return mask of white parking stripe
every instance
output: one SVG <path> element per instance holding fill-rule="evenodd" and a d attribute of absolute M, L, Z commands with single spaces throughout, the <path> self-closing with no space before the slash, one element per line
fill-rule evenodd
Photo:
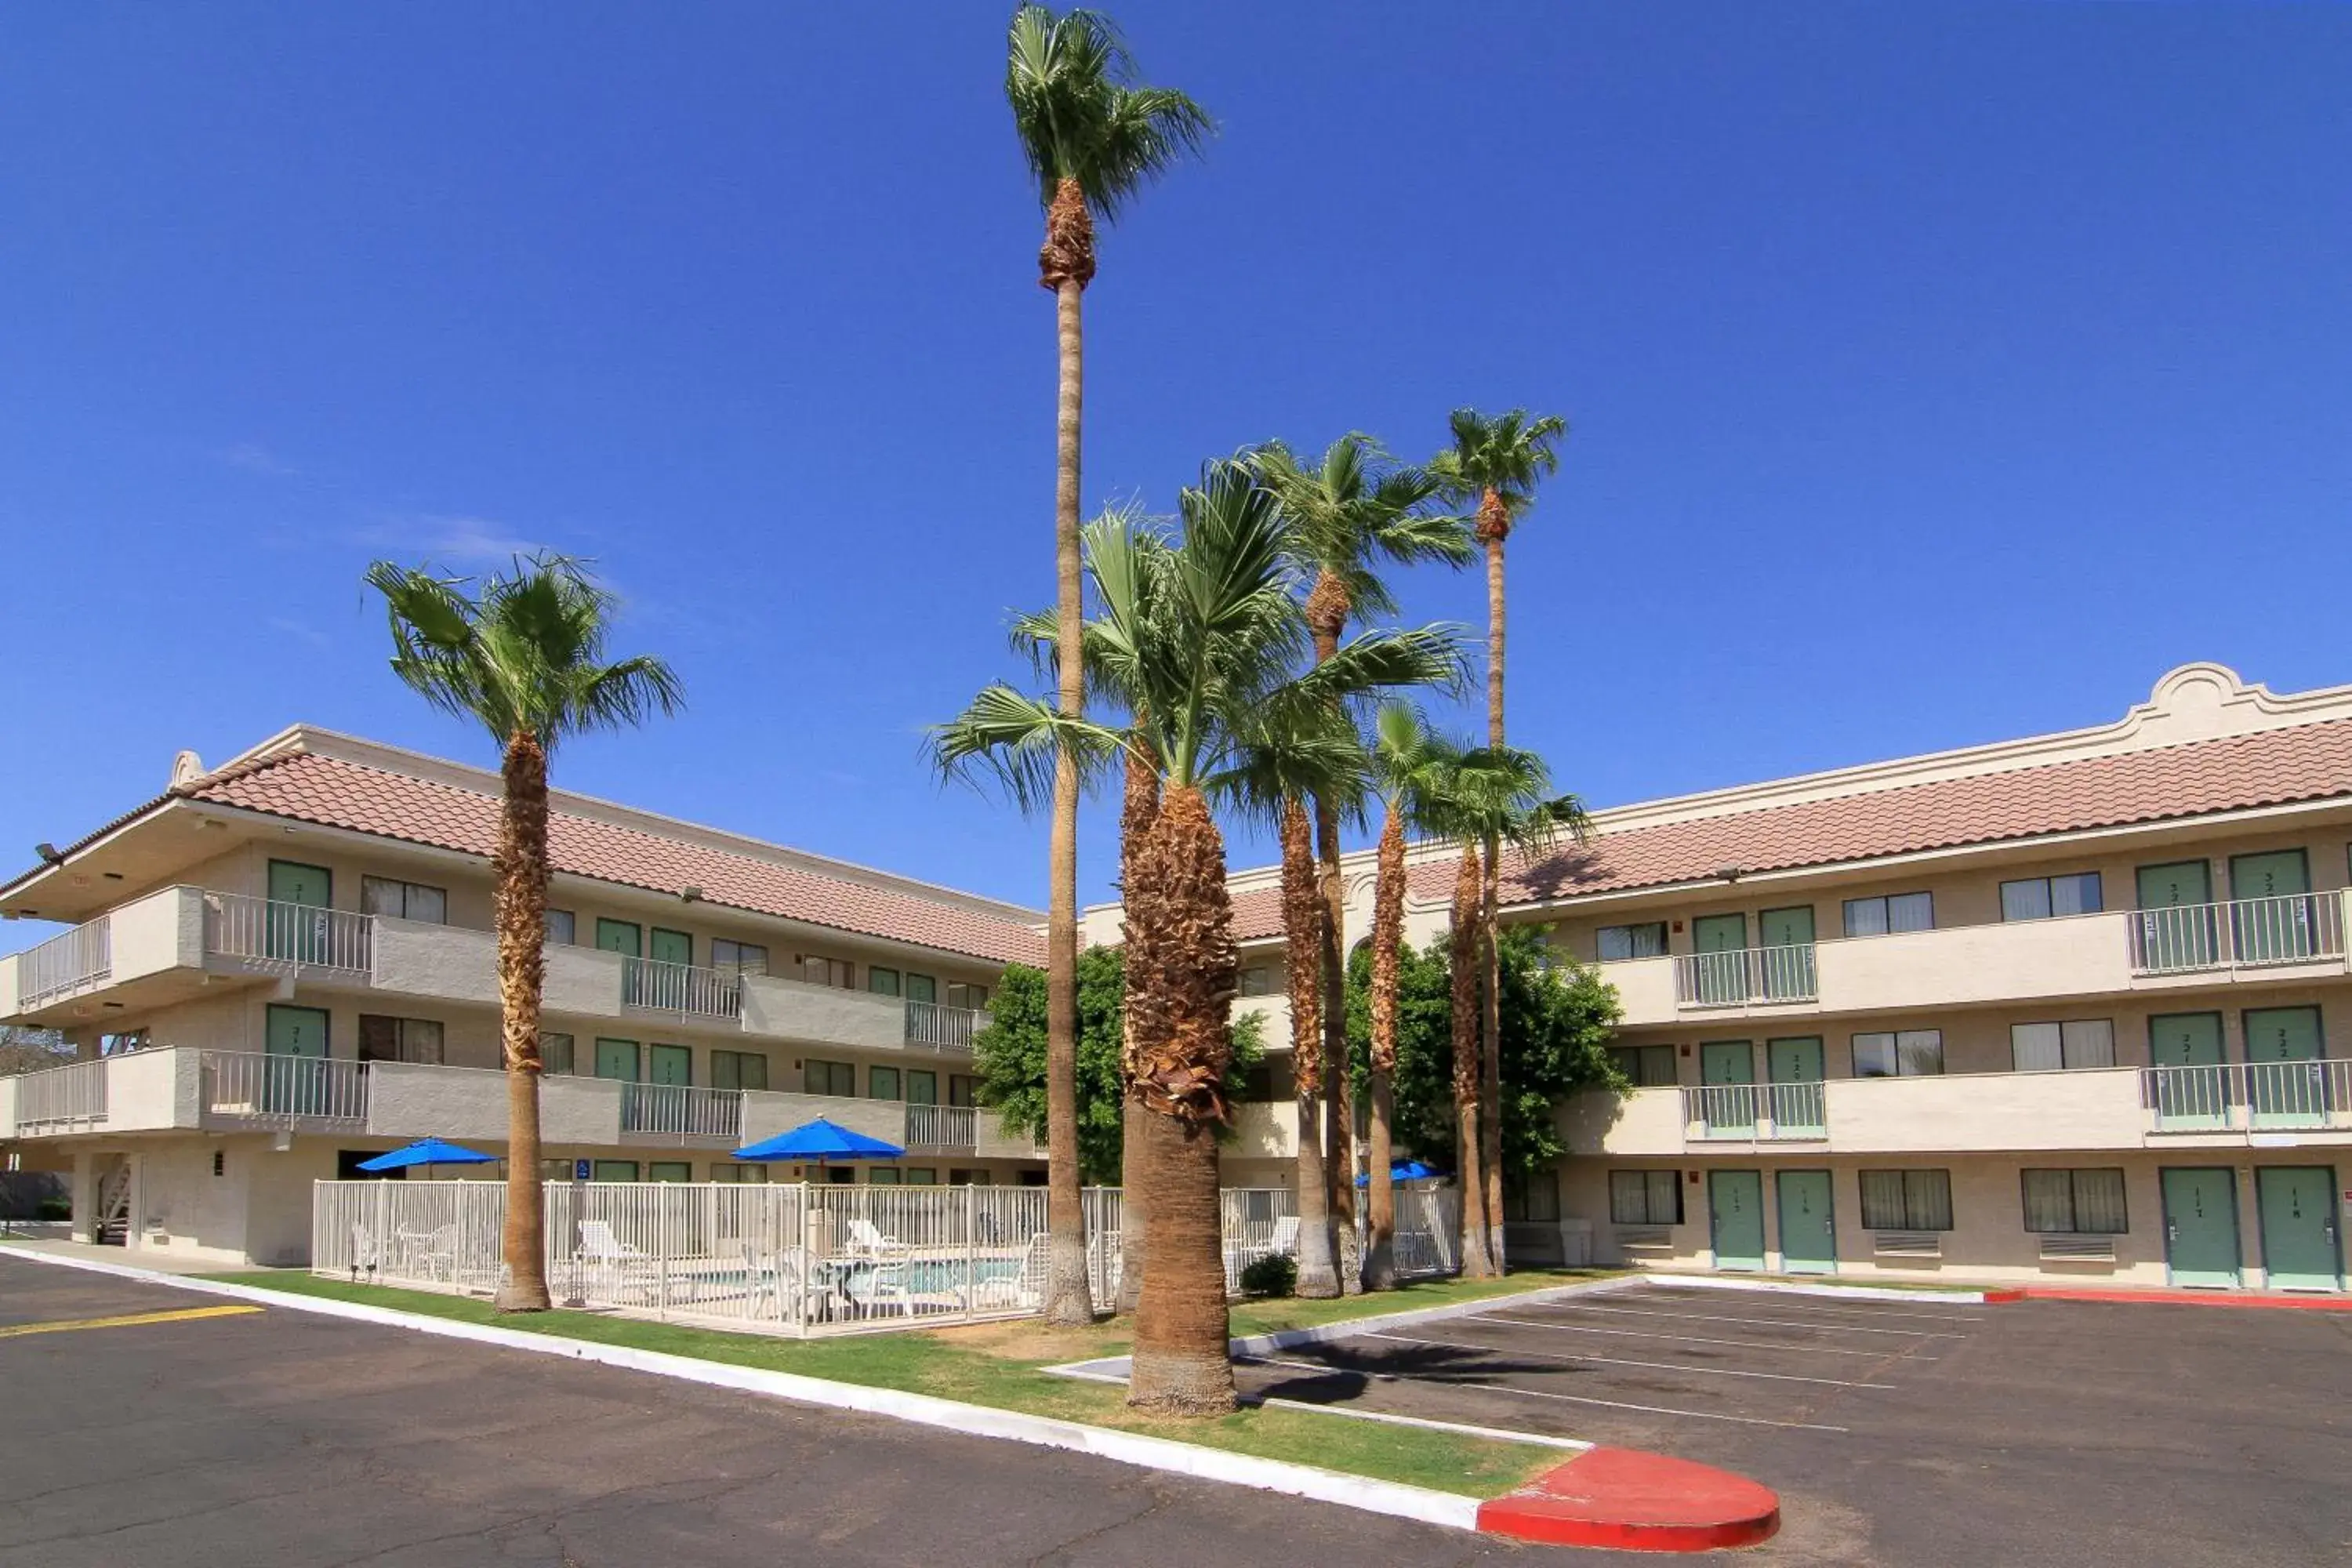
<path fill-rule="evenodd" d="M 1969 1322 L 1986 1321 L 1984 1315 L 1931 1311 L 1906 1307 L 1845 1306 L 1822 1304 L 1816 1301 L 1775 1295 L 1764 1303 L 1774 1310 L 1808 1313 L 1843 1314 Z M 1696 1304 L 1703 1300 L 1722 1303 L 1722 1292 L 1676 1290 L 1662 1289 L 1651 1292 L 1625 1294 L 1626 1300 Z"/>
<path fill-rule="evenodd" d="M 1783 1374 L 1682 1363 L 1665 1363 L 1595 1355 L 1575 1355 L 1418 1338 L 1375 1332 L 1356 1337 L 1412 1344 L 1478 1351 L 1504 1357 L 1528 1357 L 1578 1364 L 1591 1363 L 1627 1366 L 1706 1374 L 1800 1383 L 1849 1388 L 1892 1391 L 1895 1385 L 1790 1374 Z"/>
<path fill-rule="evenodd" d="M 1789 1422 L 1710 1412 L 1656 1406 L 1521 1388 L 1507 1384 L 1477 1385 L 1482 1393 L 1560 1401 L 1592 1406 L 1786 1429 L 1847 1433 L 1849 1428 L 1812 1423 Z M 1396 1383 L 1433 1383 L 1456 1387 L 1449 1380 L 1335 1367 L 1326 1363 L 1255 1357 L 1240 1358 L 1261 1364 L 1286 1367 L 1330 1375 L 1360 1376 L 1374 1381 Z"/>
<path fill-rule="evenodd" d="M 1761 1326 L 1791 1327 L 1814 1331 L 1825 1331 L 1833 1329 L 1839 1333 L 1874 1334 L 1958 1340 L 1969 1336 L 1948 1331 L 1867 1327 L 1840 1323 L 1832 1325 L 1781 1319 L 1696 1312 L 1667 1311 L 1638 1308 L 1612 1307 L 1578 1301 L 1561 1301 L 1543 1304 L 1546 1310 L 1599 1312 L 1616 1315 L 1634 1315 L 1676 1319 L 1684 1321 L 1717 1321 Z"/>
<path fill-rule="evenodd" d="M 1895 1352 L 1724 1339 L 1610 1328 L 1584 1324 L 1530 1321 L 1484 1314 L 1465 1321 L 1486 1321 L 1563 1331 L 1706 1344 L 1784 1353 L 1843 1355 L 1885 1360 L 1890 1353 L 1898 1354 L 1909 1364 L 1922 1364 L 1938 1358 L 1903 1352 Z"/>

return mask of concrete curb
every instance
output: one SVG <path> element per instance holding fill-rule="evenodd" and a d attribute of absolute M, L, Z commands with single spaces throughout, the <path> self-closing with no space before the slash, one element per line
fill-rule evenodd
<path fill-rule="evenodd" d="M 1481 1505 L 1477 1520 L 1480 1531 L 1548 1544 L 1636 1551 L 1688 1552 L 1748 1546 L 1768 1539 L 1780 1529 L 1780 1500 L 1769 1489 L 1734 1474 L 1685 1460 L 1631 1450 L 1600 1447 L 1546 1473 L 1517 1491 Z"/>
<path fill-rule="evenodd" d="M 1360 1318 L 1230 1340 L 1229 1353 L 1237 1356 L 1255 1355 L 1360 1335 L 1477 1314 L 1499 1308 L 1543 1304 L 1580 1295 L 1610 1293 L 1650 1283 L 1648 1276 L 1630 1275 L 1485 1297 L 1470 1300 L 1373 1317 Z"/>
<path fill-rule="evenodd" d="M 1652 1270 L 1636 1277 L 1636 1282 L 1650 1285 L 1685 1286 L 1706 1289 L 1923 1303 L 1996 1304 L 2017 1298 L 2009 1290 L 1997 1288 L 1958 1288 L 1898 1289 L 1858 1283 L 1817 1283 L 1746 1279 L 1718 1275 L 1687 1274 L 1666 1270 Z"/>

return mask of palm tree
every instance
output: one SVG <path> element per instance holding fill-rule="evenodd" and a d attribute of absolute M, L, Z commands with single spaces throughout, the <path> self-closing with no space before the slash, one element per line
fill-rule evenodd
<path fill-rule="evenodd" d="M 1452 912 L 1452 1027 L 1463 1192 L 1465 1273 L 1475 1278 L 1504 1271 L 1499 1163 L 1499 972 L 1496 899 L 1498 857 L 1505 847 L 1525 855 L 1539 854 L 1564 835 L 1582 842 L 1591 827 L 1582 805 L 1572 795 L 1552 796 L 1549 770 L 1533 752 L 1505 746 L 1462 751 L 1427 780 L 1420 815 L 1430 828 L 1462 846 Z M 1478 1004 L 1483 988 L 1486 1002 L 1481 1030 Z"/>
<path fill-rule="evenodd" d="M 1094 226 L 1097 216 L 1107 223 L 1148 183 L 1201 143 L 1213 128 L 1205 111 L 1180 91 L 1133 85 L 1134 66 L 1113 24 L 1097 13 L 1078 9 L 1058 17 L 1044 5 L 1022 5 L 1010 20 L 1005 90 L 1018 136 L 1045 210 L 1045 239 L 1039 254 L 1040 282 L 1056 295 L 1059 365 L 1055 510 L 1056 610 L 1061 712 L 1075 719 L 1083 710 L 1081 657 L 1083 592 L 1078 517 L 1083 374 L 1082 292 L 1096 272 Z M 1091 1321 L 1077 1152 L 1076 1097 L 1077 761 L 1068 758 L 1055 767 L 1049 860 L 1047 1066 L 1050 1256 L 1044 1310 L 1047 1321 L 1070 1326 Z"/>
<path fill-rule="evenodd" d="M 1129 1405 L 1162 1415 L 1219 1414 L 1234 1408 L 1218 1204 L 1216 1130 L 1229 1120 L 1223 1082 L 1230 1057 L 1229 1015 L 1237 970 L 1223 837 L 1208 805 L 1212 793 L 1234 789 L 1247 739 L 1265 711 L 1315 711 L 1393 688 L 1442 682 L 1459 672 L 1459 652 L 1444 628 L 1361 633 L 1324 664 L 1298 671 L 1307 640 L 1284 556 L 1280 509 L 1244 463 L 1213 462 L 1181 497 L 1181 542 L 1122 517 L 1099 520 L 1086 530 L 1087 564 L 1102 608 L 1097 626 L 1132 661 L 1139 724 L 1161 778 L 1160 806 L 1136 853 L 1136 885 L 1127 891 L 1129 1007 L 1135 1019 L 1134 1094 L 1146 1110 L 1142 1131 L 1150 1190 L 1150 1252 L 1135 1324 Z M 982 691 L 961 717 L 933 731 L 933 755 L 948 769 L 982 768 L 1009 782 L 1016 795 L 1034 795 L 1061 758 L 1092 765 L 1128 747 L 1130 737 L 998 684 Z"/>
<path fill-rule="evenodd" d="M 503 1057 L 509 1093 L 508 1194 L 501 1245 L 506 1275 L 494 1301 L 499 1311 L 545 1311 L 551 1305 L 544 1276 L 539 1095 L 546 898 L 549 876 L 549 759 L 561 740 L 574 733 L 639 726 L 656 712 L 670 714 L 683 703 L 680 683 L 665 661 L 645 655 L 607 663 L 604 652 L 618 601 L 567 557 L 542 555 L 516 560 L 511 576 L 492 575 L 470 595 L 467 579 L 445 579 L 379 560 L 364 577 L 387 601 L 396 676 L 438 710 L 479 722 L 501 750 L 502 793 L 493 868 Z"/>
<path fill-rule="evenodd" d="M 1486 553 L 1488 605 L 1487 745 L 1498 751 L 1507 744 L 1505 721 L 1506 614 L 1504 546 L 1517 518 L 1532 504 L 1535 483 L 1559 468 L 1558 445 L 1566 434 L 1566 422 L 1558 416 L 1530 416 L 1523 407 L 1490 418 L 1465 406 L 1449 416 L 1453 445 L 1437 455 L 1431 466 L 1445 493 L 1459 503 L 1475 502 L 1475 535 Z M 1481 1092 L 1486 1105 L 1486 1207 L 1496 1220 L 1494 1233 L 1500 1248 L 1501 1177 L 1499 1054 L 1499 957 L 1490 944 L 1486 954 L 1486 1023 Z M 1482 897 L 1490 909 L 1498 890 L 1497 847 L 1491 839 L 1483 845 L 1485 885 Z"/>
<path fill-rule="evenodd" d="M 1424 510 L 1440 489 L 1439 479 L 1425 469 L 1396 465 L 1369 437 L 1351 432 L 1330 444 L 1311 468 L 1278 442 L 1255 455 L 1263 480 L 1279 497 L 1287 519 L 1293 562 L 1311 583 L 1305 608 L 1317 660 L 1335 651 L 1350 618 L 1393 615 L 1397 606 L 1377 568 L 1433 561 L 1459 568 L 1473 553 L 1465 520 Z M 1315 804 L 1319 891 L 1327 915 L 1320 931 L 1321 1016 L 1325 1030 L 1327 1171 L 1330 1205 L 1347 1251 L 1352 1251 L 1355 1231 L 1351 1111 L 1344 1005 L 1345 906 L 1338 803 L 1318 796 Z M 1352 1267 L 1346 1273 L 1351 1288 L 1362 1276 Z M 1308 1141 L 1302 1120 L 1301 1151 Z"/>

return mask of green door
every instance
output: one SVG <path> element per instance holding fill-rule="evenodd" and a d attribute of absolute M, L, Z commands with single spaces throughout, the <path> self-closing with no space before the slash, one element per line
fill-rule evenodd
<path fill-rule="evenodd" d="M 689 933 L 655 927 L 651 931 L 649 957 L 656 962 L 690 966 L 693 960 L 693 940 Z"/>
<path fill-rule="evenodd" d="M 1762 995 L 1769 1000 L 1806 1000 L 1817 994 L 1814 964 L 1814 910 L 1809 905 L 1760 911 L 1758 922 L 1759 953 L 1756 961 Z"/>
<path fill-rule="evenodd" d="M 2248 1010 L 2243 1016 L 2249 1099 L 2254 1128 L 2307 1128 L 2326 1125 L 2328 1104 L 2320 1011 L 2315 1005 Z"/>
<path fill-rule="evenodd" d="M 2218 1013 L 2154 1015 L 2148 1022 L 2158 1126 L 2160 1131 L 2221 1130 L 2228 1127 L 2231 1103 L 2224 1058 L 2222 1016 Z"/>
<path fill-rule="evenodd" d="M 1710 1236 L 1716 1268 L 1760 1272 L 1764 1265 L 1765 1240 L 1761 1173 L 1750 1170 L 1716 1170 L 1709 1173 Z"/>
<path fill-rule="evenodd" d="M 2230 862 L 2231 925 L 2237 960 L 2246 963 L 2286 963 L 2310 959 L 2318 952 L 2305 851 L 2296 849 L 2232 857 Z"/>
<path fill-rule="evenodd" d="M 598 949 L 619 953 L 631 957 L 643 956 L 641 928 L 634 922 L 601 918 L 596 921 L 595 944 Z"/>
<path fill-rule="evenodd" d="M 2218 927 L 2212 908 L 2209 862 L 2197 860 L 2140 867 L 2136 873 L 2138 911 L 2135 917 L 2135 964 L 2145 972 L 2188 970 L 2211 966 L 2218 962 Z"/>
<path fill-rule="evenodd" d="M 595 1077 L 634 1083 L 639 1079 L 639 1056 L 637 1041 L 599 1037 L 595 1043 Z"/>
<path fill-rule="evenodd" d="M 264 1110 L 279 1115 L 324 1115 L 329 1110 L 328 1068 L 330 1016 L 325 1009 L 272 1004 L 266 1008 L 265 1039 L 266 1059 L 260 1089 Z"/>
<path fill-rule="evenodd" d="M 1790 1274 L 1835 1273 L 1836 1262 L 1832 1179 L 1829 1171 L 1780 1171 L 1775 1178 L 1780 1245 L 1785 1270 Z"/>
<path fill-rule="evenodd" d="M 2170 1282 L 2176 1286 L 2235 1288 L 2241 1281 L 2233 1173 L 2224 1168 L 2163 1168 L 2160 1173 L 2166 1236 L 2166 1254 Z"/>
<path fill-rule="evenodd" d="M 1769 1082 L 1769 1103 L 1776 1131 L 1782 1136 L 1820 1136 L 1825 1134 L 1824 1046 L 1819 1037 L 1777 1038 L 1767 1043 L 1767 1070 Z"/>
<path fill-rule="evenodd" d="M 936 1071 L 922 1069 L 908 1069 L 905 1075 L 905 1091 L 907 1103 L 929 1105 L 937 1103 L 938 1083 Z"/>
<path fill-rule="evenodd" d="M 1703 1136 L 1751 1138 L 1755 1135 L 1757 1117 L 1753 1049 L 1749 1040 L 1708 1042 L 1701 1045 L 1700 1118 Z"/>
<path fill-rule="evenodd" d="M 2338 1238 L 2334 1168 L 2330 1167 L 2264 1167 L 2256 1172 L 2259 1221 L 2267 1285 L 2271 1289 L 2287 1290 L 2338 1290 L 2344 1286 Z"/>
<path fill-rule="evenodd" d="M 683 1045 L 654 1044 L 648 1049 L 649 1066 L 648 1081 L 656 1085 L 684 1087 L 692 1083 L 690 1049 Z"/>
<path fill-rule="evenodd" d="M 268 862 L 263 937 L 266 955 L 305 963 L 325 963 L 329 958 L 329 919 L 325 911 L 331 907 L 331 871 L 321 867 L 273 859 Z"/>
<path fill-rule="evenodd" d="M 1693 922 L 1695 983 L 1691 999 L 1704 1005 L 1724 1005 L 1745 1001 L 1748 994 L 1746 916 L 1740 912 L 1697 917 Z"/>

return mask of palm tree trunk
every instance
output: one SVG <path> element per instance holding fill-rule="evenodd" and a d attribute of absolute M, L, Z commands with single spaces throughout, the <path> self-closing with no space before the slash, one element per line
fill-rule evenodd
<path fill-rule="evenodd" d="M 1297 801 L 1286 801 L 1280 815 L 1281 880 L 1297 1126 L 1296 1184 L 1299 1228 L 1297 1291 L 1302 1298 L 1327 1299 L 1342 1294 L 1334 1246 L 1318 1095 L 1329 1074 L 1321 1016 L 1324 992 L 1321 981 L 1324 907 L 1320 901 L 1307 814 Z"/>
<path fill-rule="evenodd" d="M 1121 1267 L 1114 1310 L 1121 1314 L 1133 1313 L 1139 1300 L 1148 1252 L 1150 1181 L 1145 1143 L 1147 1114 L 1132 1093 L 1138 1056 L 1136 1008 L 1123 1005 L 1120 1074 L 1122 1128 L 1120 1235 Z M 1121 898 L 1133 898 L 1142 885 L 1143 867 L 1139 851 L 1160 807 L 1160 782 L 1156 756 L 1144 731 L 1149 715 L 1138 708 L 1126 759 L 1121 822 Z M 1139 981 L 1138 953 L 1130 943 L 1124 970 L 1126 995 L 1132 996 Z"/>
<path fill-rule="evenodd" d="M 1509 527 L 1508 512 L 1497 492 L 1490 488 L 1483 494 L 1475 533 L 1485 548 L 1489 622 L 1489 661 L 1487 683 L 1488 745 L 1498 749 L 1506 743 L 1504 694 L 1506 637 L 1505 563 L 1504 548 Z"/>
<path fill-rule="evenodd" d="M 1080 782 L 1076 760 L 1066 752 L 1056 758 L 1049 860 L 1047 1028 L 1047 1104 L 1049 1266 L 1044 1299 L 1044 1317 L 1052 1325 L 1076 1326 L 1092 1322 L 1076 1128 L 1076 821 Z M 1083 710 L 1081 544 L 1079 530 L 1080 440 L 1083 393 L 1082 278 L 1064 276 L 1056 285 L 1059 371 L 1055 533 L 1055 546 L 1059 710 L 1067 716 Z M 1068 224 L 1067 198 L 1075 195 L 1078 220 L 1087 216 L 1074 182 L 1066 182 L 1048 220 L 1049 249 L 1058 223 Z"/>
<path fill-rule="evenodd" d="M 1129 918 L 1151 927 L 1162 961 L 1145 994 L 1132 999 L 1150 1024 L 1139 1033 L 1161 1042 L 1137 1067 L 1136 1091 L 1147 1111 L 1145 1139 L 1150 1186 L 1151 1258 L 1137 1312 L 1128 1404 L 1136 1408 L 1168 1415 L 1222 1415 L 1234 1408 L 1223 1261 L 1215 1128 L 1228 1119 L 1223 1083 L 1230 1060 L 1230 1012 L 1237 966 L 1222 837 L 1197 788 L 1171 788 L 1143 847 L 1147 888 L 1139 907 L 1130 902 Z"/>
<path fill-rule="evenodd" d="M 1385 1289 L 1396 1285 L 1394 1194 L 1391 1177 L 1393 1092 L 1405 849 L 1402 815 L 1392 801 L 1388 807 L 1378 848 L 1370 970 L 1370 1119 L 1369 1131 L 1369 1238 L 1364 1274 L 1367 1289 Z"/>
<path fill-rule="evenodd" d="M 1453 903 L 1450 959 L 1453 1084 L 1458 1116 L 1457 1161 L 1462 1205 L 1462 1273 L 1467 1278 L 1487 1278 L 1497 1272 L 1490 1252 L 1483 1152 L 1485 1145 L 1481 1095 L 1483 1079 L 1478 970 L 1479 848 L 1475 843 L 1465 843 Z"/>
<path fill-rule="evenodd" d="M 1149 1115 L 1129 1094 L 1122 1107 L 1122 1127 L 1120 1231 L 1120 1277 L 1112 1310 L 1120 1315 L 1135 1312 L 1142 1287 L 1149 1244 L 1149 1196 L 1151 1184 L 1146 1143 Z"/>
<path fill-rule="evenodd" d="M 1320 957 L 1328 1199 L 1343 1289 L 1354 1294 L 1363 1288 L 1356 1225 L 1353 1139 L 1354 1098 L 1351 1092 L 1346 1014 L 1346 917 L 1338 805 L 1319 796 L 1315 803 L 1318 893 L 1325 912 L 1321 926 Z M 1333 658 L 1352 607 L 1345 580 L 1328 569 L 1320 572 L 1305 605 L 1317 666 Z"/>
<path fill-rule="evenodd" d="M 1497 918 L 1499 847 L 1491 842 L 1486 847 L 1478 921 L 1483 977 L 1482 1082 L 1482 1162 L 1486 1183 L 1486 1214 L 1489 1235 L 1489 1258 L 1496 1273 L 1507 1271 L 1504 1223 L 1502 1137 L 1500 973 Z"/>
<path fill-rule="evenodd" d="M 505 1273 L 493 1300 L 499 1311 L 545 1311 L 551 1306 L 545 1279 L 545 1247 L 540 1127 L 541 1023 L 543 981 L 549 802 L 546 754 L 537 737 L 525 730 L 510 735 L 504 751 L 499 836 L 494 855 L 495 900 L 502 1045 L 509 1103 L 507 1201 L 500 1244 Z"/>

